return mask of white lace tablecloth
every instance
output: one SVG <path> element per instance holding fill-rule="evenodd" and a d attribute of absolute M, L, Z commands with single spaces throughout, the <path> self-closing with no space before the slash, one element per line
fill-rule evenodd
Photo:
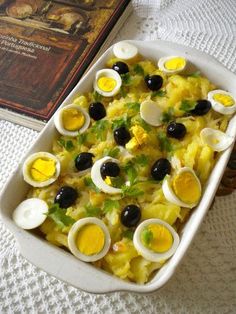
<path fill-rule="evenodd" d="M 29 263 L 20 255 L 13 237 L 0 222 L 0 313 L 147 313 L 236 313 L 236 193 L 229 196 L 216 199 L 213 209 L 208 214 L 199 232 L 181 265 L 174 276 L 164 288 L 151 295 L 146 296 L 129 293 L 116 293 L 108 295 L 92 295 L 78 290 L 46 274 Z M 126 39 L 154 39 L 159 38 L 184 44 L 202 50 L 215 57 L 225 66 L 232 71 L 236 73 L 236 0 L 133 0 L 134 10 L 115 40 Z M 37 136 L 36 132 L 20 126 L 14 125 L 8 122 L 0 121 L 0 182 L 1 188 L 9 175 L 17 165 L 19 160 Z"/>

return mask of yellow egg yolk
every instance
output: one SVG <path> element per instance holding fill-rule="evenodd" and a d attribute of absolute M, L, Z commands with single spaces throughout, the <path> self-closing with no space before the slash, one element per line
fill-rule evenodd
<path fill-rule="evenodd" d="M 186 62 L 184 58 L 177 57 L 166 61 L 164 65 L 164 67 L 168 70 L 177 70 L 181 69 L 185 66 Z"/>
<path fill-rule="evenodd" d="M 116 80 L 114 78 L 108 77 L 100 77 L 97 82 L 97 84 L 100 90 L 104 91 L 105 92 L 109 92 L 113 91 L 117 84 Z"/>
<path fill-rule="evenodd" d="M 85 119 L 84 115 L 78 110 L 75 108 L 69 108 L 63 110 L 62 117 L 63 126 L 66 130 L 71 131 L 76 131 L 78 130 L 84 125 Z"/>
<path fill-rule="evenodd" d="M 188 204 L 191 204 L 197 202 L 200 198 L 201 194 L 201 190 L 200 189 L 199 184 L 195 176 L 190 172 L 186 171 L 176 175 L 173 179 L 173 188 L 176 195 L 180 200 Z"/>
<path fill-rule="evenodd" d="M 100 253 L 102 250 L 104 246 L 105 242 L 105 236 L 103 231 L 102 228 L 97 225 L 93 224 L 87 224 L 80 229 L 77 234 L 76 241 L 76 245 L 79 251 L 83 254 L 88 256 Z"/>
<path fill-rule="evenodd" d="M 223 106 L 228 107 L 229 107 L 235 104 L 235 102 L 233 98 L 229 95 L 223 94 L 215 94 L 213 97 L 214 100 L 222 104 Z"/>
<path fill-rule="evenodd" d="M 106 176 L 105 180 L 104 180 L 106 184 L 111 186 L 112 184 L 111 178 L 108 176 Z"/>
<path fill-rule="evenodd" d="M 173 237 L 171 233 L 165 226 L 158 224 L 151 224 L 147 227 L 147 231 L 150 232 L 151 236 L 150 240 L 147 247 L 156 253 L 162 253 L 168 251 L 171 247 L 173 243 Z"/>
<path fill-rule="evenodd" d="M 54 176 L 56 169 L 55 161 L 51 159 L 49 159 L 37 158 L 32 164 L 30 168 L 30 173 L 33 180 L 40 182 L 46 181 L 47 180 Z"/>

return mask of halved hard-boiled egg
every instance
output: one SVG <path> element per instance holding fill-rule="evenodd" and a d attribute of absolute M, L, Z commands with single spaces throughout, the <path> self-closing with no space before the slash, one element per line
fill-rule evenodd
<path fill-rule="evenodd" d="M 60 162 L 56 156 L 47 152 L 38 152 L 31 155 L 24 161 L 23 168 L 23 177 L 25 181 L 29 184 L 34 187 L 42 187 L 47 186 L 54 182 L 58 177 L 60 173 Z"/>
<path fill-rule="evenodd" d="M 140 115 L 143 120 L 147 123 L 153 126 L 159 126 L 162 124 L 161 119 L 162 111 L 161 109 L 156 102 L 149 100 L 145 100 L 147 101 L 143 101 L 140 106 Z"/>
<path fill-rule="evenodd" d="M 113 52 L 115 56 L 116 57 L 123 60 L 129 60 L 134 58 L 138 55 L 138 51 L 137 47 L 132 44 L 129 43 L 125 41 L 123 41 L 116 43 L 113 47 Z"/>
<path fill-rule="evenodd" d="M 105 97 L 111 97 L 116 95 L 119 91 L 122 84 L 122 80 L 119 74 L 115 70 L 111 69 L 103 69 L 99 71 L 96 74 L 94 82 L 94 89 L 101 95 Z"/>
<path fill-rule="evenodd" d="M 174 254 L 179 244 L 179 237 L 175 230 L 167 223 L 159 219 L 149 219 L 142 222 L 137 228 L 134 233 L 133 242 L 136 249 L 143 257 L 150 261 L 155 262 L 159 262 L 164 261 L 170 257 Z"/>
<path fill-rule="evenodd" d="M 234 140 L 234 138 L 230 136 L 219 130 L 217 130 L 210 128 L 205 128 L 201 130 L 200 135 L 202 142 L 210 147 L 215 151 L 220 152 L 225 150 L 233 144 Z"/>
<path fill-rule="evenodd" d="M 208 93 L 208 100 L 211 102 L 213 110 L 222 114 L 233 114 L 236 110 L 236 99 L 234 95 L 233 94 L 223 90 L 214 90 Z"/>
<path fill-rule="evenodd" d="M 69 232 L 68 237 L 68 244 L 69 248 L 73 254 L 79 259 L 86 262 L 93 262 L 98 260 L 104 257 L 108 251 L 110 246 L 111 241 L 110 236 L 108 229 L 102 220 L 94 217 L 89 218 L 83 218 L 74 223 Z"/>
<path fill-rule="evenodd" d="M 90 118 L 88 114 L 84 109 L 79 106 L 74 104 L 70 104 L 62 108 L 57 111 L 54 117 L 54 123 L 56 128 L 60 134 L 67 136 L 75 137 L 80 133 L 82 133 L 89 127 L 90 123 Z"/>
<path fill-rule="evenodd" d="M 163 182 L 162 188 L 165 198 L 170 202 L 179 206 L 190 208 L 192 208 L 197 205 L 200 199 L 201 195 L 201 184 L 198 178 L 195 173 L 191 168 L 187 167 L 183 167 L 178 170 L 176 174 L 172 176 L 168 175 L 165 178 Z"/>
<path fill-rule="evenodd" d="M 31 198 L 25 200 L 18 205 L 15 209 L 12 216 L 15 223 L 20 227 L 27 230 L 36 228 L 37 227 L 41 225 L 45 220 L 47 216 L 46 215 L 48 211 L 48 206 L 46 202 L 40 199 L 36 198 Z"/>
<path fill-rule="evenodd" d="M 108 156 L 106 156 L 96 161 L 93 165 L 91 171 L 91 178 L 93 182 L 97 187 L 99 189 L 103 192 L 105 193 L 112 194 L 117 194 L 122 193 L 122 190 L 118 188 L 112 187 L 112 186 L 108 184 L 109 178 L 104 180 L 101 174 L 101 168 L 103 164 L 109 161 L 117 163 L 119 162 L 118 160 Z"/>
<path fill-rule="evenodd" d="M 169 56 L 167 57 L 163 57 L 159 59 L 158 64 L 159 69 L 165 73 L 170 74 L 175 74 L 180 72 L 184 70 L 187 64 L 186 59 L 180 56 Z"/>

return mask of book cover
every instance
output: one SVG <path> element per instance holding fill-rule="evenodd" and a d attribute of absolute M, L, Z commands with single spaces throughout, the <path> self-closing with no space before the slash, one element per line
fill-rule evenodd
<path fill-rule="evenodd" d="M 29 118 L 38 121 L 48 121 L 63 100 L 75 85 L 94 57 L 131 0 L 10 0 L 0 0 L 0 108 L 8 109 L 8 117 L 11 112 L 19 113 L 18 118 L 20 124 L 20 115 L 25 119 Z"/>

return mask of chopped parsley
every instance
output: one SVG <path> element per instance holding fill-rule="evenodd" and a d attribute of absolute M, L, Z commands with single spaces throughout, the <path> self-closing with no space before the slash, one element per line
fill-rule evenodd
<path fill-rule="evenodd" d="M 132 162 L 128 162 L 123 168 L 124 171 L 127 176 L 127 178 L 130 183 L 130 185 L 133 185 L 136 181 L 138 174 L 137 170 L 135 168 L 134 164 Z"/>
<path fill-rule="evenodd" d="M 91 204 L 87 204 L 85 207 L 86 212 L 86 216 L 89 217 L 98 217 L 100 215 L 101 211 L 99 207 L 92 206 Z"/>
<path fill-rule="evenodd" d="M 133 68 L 133 70 L 135 73 L 136 74 L 143 76 L 145 76 L 145 73 L 143 67 L 139 64 L 135 64 Z"/>
<path fill-rule="evenodd" d="M 47 216 L 51 218 L 57 225 L 59 228 L 63 228 L 72 225 L 75 221 L 74 219 L 67 215 L 66 216 L 66 211 L 68 210 L 59 207 L 59 204 L 53 204 L 49 209 Z"/>
<path fill-rule="evenodd" d="M 80 132 L 77 136 L 77 141 L 79 145 L 81 145 L 85 143 L 87 135 L 84 133 L 81 134 Z"/>
<path fill-rule="evenodd" d="M 145 245 L 148 246 L 151 242 L 153 239 L 153 235 L 152 231 L 147 228 L 146 228 L 142 231 L 141 236 L 142 240 Z"/>
<path fill-rule="evenodd" d="M 196 101 L 188 100 L 184 100 L 181 102 L 180 109 L 181 110 L 186 112 L 190 112 L 193 108 L 194 109 L 196 105 Z"/>
<path fill-rule="evenodd" d="M 120 75 L 122 80 L 122 85 L 127 86 L 131 85 L 132 81 L 132 79 L 130 73 L 124 73 L 126 74 L 122 74 Z"/>
<path fill-rule="evenodd" d="M 119 118 L 112 121 L 112 130 L 114 130 L 122 126 L 124 126 L 128 128 L 130 127 L 131 123 L 131 119 L 129 116 L 128 118 L 126 114 L 124 117 Z"/>
<path fill-rule="evenodd" d="M 86 177 L 85 176 L 84 181 L 85 186 L 90 188 L 96 192 L 100 192 L 100 190 L 93 182 L 91 178 L 92 177 Z"/>
<path fill-rule="evenodd" d="M 118 201 L 117 200 L 107 199 L 104 201 L 104 205 L 102 211 L 106 213 L 107 213 L 113 210 L 114 209 L 119 209 L 120 206 Z"/>
<path fill-rule="evenodd" d="M 144 155 L 145 154 L 141 154 L 139 155 L 135 158 L 134 162 L 143 167 L 147 166 L 149 161 L 148 156 Z"/>
<path fill-rule="evenodd" d="M 133 240 L 134 233 L 135 232 L 129 229 L 125 230 L 123 233 L 123 237 L 127 238 L 131 240 Z"/>
<path fill-rule="evenodd" d="M 140 103 L 136 102 L 129 102 L 131 103 L 126 103 L 125 105 L 128 109 L 132 110 L 136 113 L 138 113 L 140 109 Z"/>
<path fill-rule="evenodd" d="M 91 132 L 96 134 L 96 137 L 101 140 L 104 141 L 106 138 L 107 133 L 109 126 L 109 121 L 105 119 L 101 119 L 101 120 L 95 122 L 91 128 L 90 129 Z"/>
<path fill-rule="evenodd" d="M 94 91 L 92 95 L 93 101 L 96 102 L 100 102 L 102 99 L 102 95 L 101 95 L 96 91 Z"/>
<path fill-rule="evenodd" d="M 151 97 L 154 97 L 159 96 L 157 97 L 162 97 L 166 96 L 167 93 L 165 92 L 167 91 L 161 90 L 153 92 L 152 91 Z"/>
<path fill-rule="evenodd" d="M 172 151 L 172 146 L 170 141 L 164 132 L 161 132 L 157 134 L 158 140 L 159 140 L 160 148 L 161 151 L 165 151 L 169 152 Z"/>
<path fill-rule="evenodd" d="M 187 76 L 197 78 L 201 76 L 201 72 L 200 71 L 196 71 L 192 73 Z"/>
<path fill-rule="evenodd" d="M 120 151 L 121 150 L 117 147 L 113 147 L 115 148 L 110 148 L 104 149 L 104 154 L 102 155 L 106 156 L 109 156 L 115 158 L 119 155 Z"/>
<path fill-rule="evenodd" d="M 161 118 L 160 117 L 161 122 L 166 123 L 170 122 L 170 121 L 174 120 L 174 109 L 170 107 L 169 109 L 168 107 L 168 110 L 163 112 Z"/>
<path fill-rule="evenodd" d="M 58 139 L 57 143 L 68 151 L 70 151 L 74 149 L 75 148 L 73 142 L 70 140 L 64 140 L 63 138 L 59 138 L 61 139 Z"/>
<path fill-rule="evenodd" d="M 122 188 L 122 191 L 123 197 L 135 197 L 140 196 L 144 194 L 144 192 L 139 189 L 135 187 L 129 186 L 124 185 Z"/>

